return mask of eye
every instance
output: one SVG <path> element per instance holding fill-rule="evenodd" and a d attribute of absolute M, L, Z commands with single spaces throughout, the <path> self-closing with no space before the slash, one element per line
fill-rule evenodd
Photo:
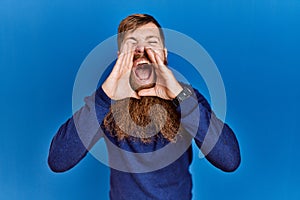
<path fill-rule="evenodd" d="M 154 45 L 158 44 L 158 41 L 149 41 L 148 43 L 152 45 Z"/>
<path fill-rule="evenodd" d="M 135 45 L 136 43 L 137 45 L 137 40 L 133 38 L 130 38 L 126 40 L 126 43 Z"/>
<path fill-rule="evenodd" d="M 134 40 L 132 40 L 127 41 L 131 44 L 136 44 L 138 42 Z"/>

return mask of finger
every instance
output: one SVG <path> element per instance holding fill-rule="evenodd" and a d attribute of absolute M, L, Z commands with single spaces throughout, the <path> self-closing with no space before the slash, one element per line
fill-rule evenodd
<path fill-rule="evenodd" d="M 158 65 L 164 65 L 163 59 L 159 56 L 159 54 L 155 52 L 155 58 L 156 60 Z"/>
<path fill-rule="evenodd" d="M 140 99 L 140 97 L 137 93 L 133 91 L 131 95 L 130 96 L 130 97 L 138 99 Z"/>
<path fill-rule="evenodd" d="M 128 50 L 126 61 L 127 66 L 130 71 L 133 65 L 133 62 L 134 52 L 133 48 L 130 46 Z"/>
<path fill-rule="evenodd" d="M 133 56 L 132 47 L 130 45 L 126 45 L 124 52 L 123 68 L 124 69 L 127 71 L 127 70 L 131 69 L 132 65 Z"/>
<path fill-rule="evenodd" d="M 166 73 L 167 71 L 168 73 L 169 69 L 164 63 L 164 61 L 162 57 L 157 53 L 155 54 L 155 58 L 157 61 L 159 70 L 161 70 L 161 71 Z"/>
<path fill-rule="evenodd" d="M 154 51 L 150 48 L 146 48 L 146 51 L 151 62 L 155 64 L 157 64 L 157 61 L 156 60 Z"/>
<path fill-rule="evenodd" d="M 124 61 L 124 59 L 125 55 L 122 51 L 118 56 L 117 60 L 112 70 L 113 73 L 119 73 L 121 69 L 122 64 Z"/>
<path fill-rule="evenodd" d="M 138 95 L 141 96 L 157 96 L 156 92 L 154 88 L 151 88 L 147 89 L 143 89 L 138 92 Z"/>

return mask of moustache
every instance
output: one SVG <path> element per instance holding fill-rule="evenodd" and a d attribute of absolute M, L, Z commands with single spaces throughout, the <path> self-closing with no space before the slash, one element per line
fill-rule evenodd
<path fill-rule="evenodd" d="M 133 61 L 138 60 L 136 59 L 144 58 L 150 61 L 150 59 L 147 53 L 145 52 L 143 53 L 139 53 L 134 55 L 133 57 Z"/>

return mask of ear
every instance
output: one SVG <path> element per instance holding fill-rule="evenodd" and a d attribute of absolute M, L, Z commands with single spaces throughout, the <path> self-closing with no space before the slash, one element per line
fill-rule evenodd
<path fill-rule="evenodd" d="M 120 51 L 117 51 L 117 55 L 119 56 L 120 55 Z"/>

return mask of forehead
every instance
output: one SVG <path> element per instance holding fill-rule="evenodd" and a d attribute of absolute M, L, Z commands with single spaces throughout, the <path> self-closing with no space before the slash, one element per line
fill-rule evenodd
<path fill-rule="evenodd" d="M 135 30 L 134 31 L 130 31 L 126 32 L 125 37 L 125 39 L 129 37 L 136 37 L 134 38 L 142 37 L 155 36 L 159 38 L 160 38 L 160 32 L 158 27 L 153 23 L 149 23 L 142 26 L 141 26 Z"/>

